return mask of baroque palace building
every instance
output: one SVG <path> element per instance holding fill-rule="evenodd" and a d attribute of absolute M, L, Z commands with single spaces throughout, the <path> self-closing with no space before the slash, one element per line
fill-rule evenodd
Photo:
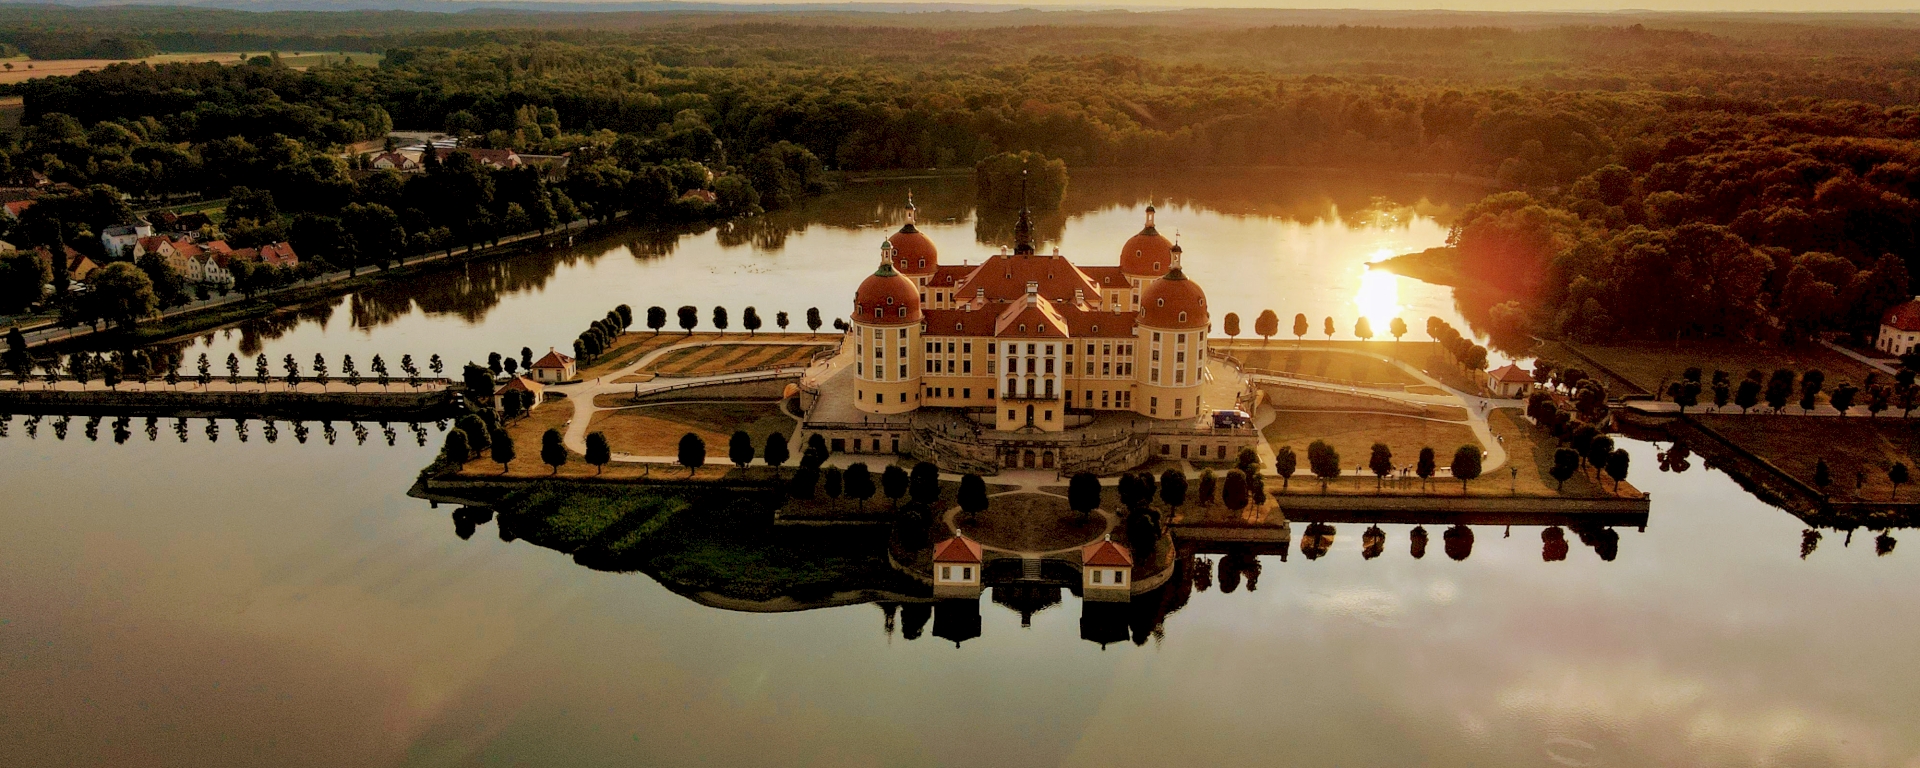
<path fill-rule="evenodd" d="M 1147 208 L 1145 228 L 1125 243 L 1116 266 L 1078 266 L 1057 252 L 1036 253 L 1029 213 L 1023 208 L 1015 228 L 1015 244 L 977 265 L 941 265 L 935 243 L 916 229 L 910 200 L 907 223 L 883 243 L 879 268 L 858 286 L 850 319 L 857 409 L 871 415 L 895 415 L 927 409 L 991 410 L 993 430 L 1055 433 L 1084 421 L 1069 418 L 1111 412 L 1136 414 L 1155 421 L 1192 421 L 1207 411 L 1202 396 L 1210 318 L 1203 289 L 1181 271 L 1182 248 L 1156 231 L 1153 207 Z"/>

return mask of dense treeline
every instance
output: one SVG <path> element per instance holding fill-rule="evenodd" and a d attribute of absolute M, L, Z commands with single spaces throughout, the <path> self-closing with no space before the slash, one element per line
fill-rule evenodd
<path fill-rule="evenodd" d="M 1642 122 L 1640 135 L 1617 144 L 1608 162 L 1564 187 L 1535 177 L 1532 191 L 1492 195 L 1463 213 L 1451 237 L 1464 279 L 1491 309 L 1485 317 L 1497 340 L 1511 344 L 1531 332 L 1586 340 L 1708 338 L 1790 340 L 1829 330 L 1865 336 L 1875 331 L 1882 312 L 1909 296 L 1920 227 L 1920 110 L 1908 106 L 1878 107 L 1852 102 L 1734 102 L 1678 98 Z"/>

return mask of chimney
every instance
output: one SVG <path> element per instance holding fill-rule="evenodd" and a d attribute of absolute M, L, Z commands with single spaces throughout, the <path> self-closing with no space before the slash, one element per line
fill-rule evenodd
<path fill-rule="evenodd" d="M 1084 290 L 1076 287 L 1074 294 L 1074 301 L 1077 306 L 1085 303 L 1084 296 Z"/>

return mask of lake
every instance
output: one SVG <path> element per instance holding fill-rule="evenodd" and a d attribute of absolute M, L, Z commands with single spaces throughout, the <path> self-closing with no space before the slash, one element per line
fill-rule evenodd
<path fill-rule="evenodd" d="M 1386 525 L 1385 555 L 1364 559 L 1359 526 L 1343 524 L 1326 556 L 1261 557 L 1193 594 L 1138 643 L 1084 641 L 1077 598 L 1022 617 L 983 597 L 980 636 L 960 644 L 909 634 L 872 603 L 777 614 L 720 611 L 681 597 L 645 575 L 589 571 L 560 553 L 492 535 L 456 536 L 449 510 L 404 495 L 443 438 L 431 424 L 423 448 L 403 424 L 390 448 L 376 425 L 364 445 L 341 423 L 331 445 L 316 425 L 303 443 L 285 422 L 271 444 L 256 421 L 244 443 L 226 420 L 211 441 L 200 419 L 178 437 L 170 419 L 117 445 L 108 421 L 90 441 L 76 418 L 61 440 L 47 418 L 30 438 L 16 416 L 0 446 L 7 479 L 0 585 L 0 765 L 385 766 L 528 765 L 1572 765 L 1913 766 L 1920 760 L 1920 671 L 1906 661 L 1920 625 L 1920 580 L 1910 552 L 1876 555 L 1872 533 L 1831 533 L 1803 560 L 1800 523 L 1706 467 L 1658 473 L 1654 445 L 1628 440 L 1637 484 L 1655 499 L 1646 531 L 1622 530 L 1611 561 L 1573 537 L 1565 561 L 1544 562 L 1540 527 L 1476 526 L 1472 556 L 1456 562 L 1434 545 L 1422 560 L 1408 556 L 1409 525 Z M 950 263 L 979 258 L 995 246 L 1003 222 L 976 218 L 964 179 L 917 179 L 857 184 L 800 207 L 720 230 L 616 237 L 560 251 L 468 266 L 196 340 L 188 354 L 443 355 L 452 363 L 525 347 L 562 346 L 614 304 L 728 306 L 840 315 L 912 186 L 922 223 Z M 1466 328 L 1449 290 L 1365 271 L 1366 262 L 1443 242 L 1448 217 L 1479 192 L 1449 184 L 1287 174 L 1186 172 L 1173 179 L 1077 176 L 1061 213 L 1042 216 L 1041 235 L 1084 263 L 1111 263 L 1151 201 L 1218 313 L 1299 312 L 1334 317 L 1347 339 L 1355 316 L 1405 317 L 1419 339 L 1428 314 Z"/>

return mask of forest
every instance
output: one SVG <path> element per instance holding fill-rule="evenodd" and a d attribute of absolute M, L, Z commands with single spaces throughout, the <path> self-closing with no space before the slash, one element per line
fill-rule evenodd
<path fill-rule="evenodd" d="M 380 65 L 324 64 L 297 71 L 268 54 L 232 63 L 133 64 L 0 86 L 23 99 L 22 128 L 5 138 L 0 174 L 17 179 L 35 171 L 86 196 L 124 192 L 135 208 L 178 199 L 250 199 L 226 225 L 248 241 L 289 236 L 306 254 L 377 265 L 401 250 L 484 240 L 505 228 L 632 212 L 648 218 L 733 217 L 780 207 L 825 184 L 829 173 L 938 168 L 967 169 L 1001 152 L 1035 152 L 1074 167 L 1301 166 L 1461 175 L 1502 188 L 1459 218 L 1449 251 L 1424 256 L 1426 270 L 1452 273 L 1497 343 L 1537 335 L 1764 338 L 1867 329 L 1882 307 L 1910 293 L 1920 122 L 1919 40 L 1873 19 L 1661 16 L 1630 24 L 1590 15 L 1498 24 L 1483 16 L 1433 16 L 1435 26 L 1311 24 L 1283 14 L 1020 14 L 1050 23 L 995 27 L 985 14 L 574 15 L 258 14 L 192 9 L 123 8 L 29 13 L 0 8 L 0 41 L 29 52 L 120 42 L 178 51 L 273 47 L 381 51 Z M 479 168 L 458 160 L 417 175 L 368 170 L 347 147 L 397 130 L 448 130 L 472 146 L 570 157 L 564 177 Z M 82 243 L 129 211 L 75 202 L 0 233 L 23 244 Z M 686 211 L 685 191 L 712 187 L 712 210 Z"/>

